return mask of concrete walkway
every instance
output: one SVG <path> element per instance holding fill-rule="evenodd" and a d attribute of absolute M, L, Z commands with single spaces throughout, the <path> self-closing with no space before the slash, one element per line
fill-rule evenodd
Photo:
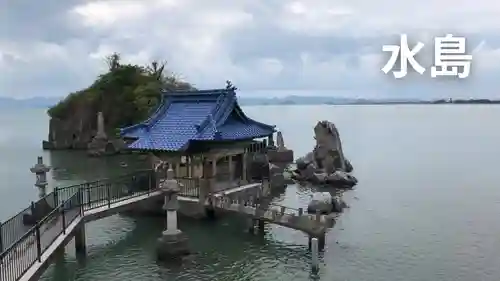
<path fill-rule="evenodd" d="M 253 183 L 224 190 L 214 194 L 214 207 L 227 211 L 238 213 L 256 219 L 283 226 L 289 228 L 302 231 L 312 236 L 320 237 L 324 236 L 327 229 L 333 227 L 336 215 L 320 215 L 303 213 L 303 209 L 296 209 L 274 204 L 265 204 L 254 202 L 252 198 L 257 198 L 259 191 L 262 187 L 262 183 Z"/>
<path fill-rule="evenodd" d="M 15 244 L 5 255 L 0 262 L 0 281 L 28 281 L 37 280 L 49 264 L 53 256 L 58 249 L 65 246 L 73 237 L 80 224 L 116 214 L 130 209 L 137 203 L 161 196 L 161 191 L 145 192 L 120 198 L 120 201 L 109 204 L 101 202 L 95 202 L 84 206 L 83 216 L 81 216 L 79 206 L 65 212 L 66 222 L 66 230 L 63 234 L 63 219 L 60 215 L 55 219 L 44 224 L 40 232 L 40 242 L 42 253 L 40 261 L 37 260 L 37 244 L 35 231 L 31 231 L 24 235 L 23 239 Z"/>
<path fill-rule="evenodd" d="M 63 228 L 63 221 L 60 213 L 56 213 L 52 221 L 43 222 L 40 232 L 41 257 L 38 261 L 37 241 L 35 231 L 30 230 L 5 253 L 0 261 L 0 281 L 35 281 L 41 276 L 58 250 L 65 246 L 75 235 L 76 231 L 82 224 L 136 208 L 136 204 L 142 204 L 146 200 L 157 200 L 164 194 L 159 190 L 154 191 L 146 191 L 111 199 L 101 197 L 93 202 L 83 204 L 83 212 L 80 214 L 80 206 L 65 211 L 65 228 Z M 266 205 L 254 206 L 243 201 L 235 202 L 232 198 L 261 188 L 263 184 L 248 184 L 248 185 L 222 190 L 214 195 L 214 207 L 242 214 L 249 217 L 303 231 L 314 236 L 324 235 L 326 228 L 330 227 L 333 220 L 329 217 L 303 214 L 301 210 L 288 208 L 283 206 L 270 206 Z M 198 198 L 179 196 L 178 201 L 199 202 Z"/>
<path fill-rule="evenodd" d="M 305 213 L 301 210 L 278 205 L 273 205 L 259 206 L 258 204 L 254 205 L 250 202 L 243 202 L 234 201 L 228 198 L 219 197 L 217 201 L 215 202 L 214 207 L 244 215 L 257 220 L 262 220 L 274 224 L 301 231 L 311 236 L 318 237 L 324 236 L 327 229 L 333 227 L 335 220 L 335 215 L 317 215 Z"/>

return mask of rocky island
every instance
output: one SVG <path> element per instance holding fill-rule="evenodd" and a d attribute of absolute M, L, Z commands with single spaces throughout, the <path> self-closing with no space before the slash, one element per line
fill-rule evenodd
<path fill-rule="evenodd" d="M 154 61 L 149 65 L 143 66 L 139 65 L 122 63 L 119 54 L 115 53 L 105 58 L 109 67 L 107 72 L 98 76 L 96 80 L 87 88 L 70 94 L 47 111 L 50 117 L 48 140 L 43 142 L 43 149 L 55 150 L 72 149 L 89 150 L 90 155 L 100 155 L 104 153 L 114 153 L 124 145 L 116 135 L 116 129 L 140 122 L 147 118 L 160 102 L 160 90 L 189 90 L 195 88 L 190 84 L 182 81 L 166 69 L 166 64 Z"/>
<path fill-rule="evenodd" d="M 352 187 L 357 184 L 357 179 L 348 173 L 354 171 L 351 163 L 345 158 L 342 147 L 341 141 L 338 130 L 332 122 L 324 120 L 317 123 L 314 129 L 316 144 L 312 152 L 301 158 L 296 161 L 296 168 L 292 173 L 291 177 L 296 180 L 301 181 L 308 181 L 317 184 L 330 184 L 337 187 Z"/>

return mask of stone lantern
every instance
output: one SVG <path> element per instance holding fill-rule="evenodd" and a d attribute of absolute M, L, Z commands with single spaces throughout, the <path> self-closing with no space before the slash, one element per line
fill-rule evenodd
<path fill-rule="evenodd" d="M 166 218 L 167 224 L 166 229 L 162 232 L 162 236 L 157 240 L 157 258 L 160 260 L 166 260 L 175 258 L 189 254 L 188 237 L 178 228 L 177 221 L 177 211 L 179 207 L 177 196 L 178 192 L 180 191 L 178 182 L 174 177 L 174 170 L 169 166 L 166 180 L 159 185 L 164 194 L 164 203 L 163 208 L 166 212 Z"/>
<path fill-rule="evenodd" d="M 281 151 L 285 151 L 288 149 L 285 146 L 283 136 L 280 130 L 279 132 L 278 130 L 277 135 L 277 147 L 278 151 L 283 152 Z"/>
<path fill-rule="evenodd" d="M 269 135 L 268 138 L 268 147 L 274 149 L 276 148 L 273 135 Z"/>
<path fill-rule="evenodd" d="M 51 169 L 51 168 L 43 163 L 43 159 L 40 155 L 37 159 L 37 164 L 35 164 L 31 169 L 30 167 L 30 171 L 36 175 L 36 181 L 35 186 L 38 188 L 39 192 L 39 197 L 41 198 L 45 196 L 46 194 L 46 188 L 48 184 L 47 179 L 47 174 Z"/>

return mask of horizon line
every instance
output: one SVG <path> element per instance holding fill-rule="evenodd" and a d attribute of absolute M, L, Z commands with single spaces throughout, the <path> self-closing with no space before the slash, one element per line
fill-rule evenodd
<path fill-rule="evenodd" d="M 329 96 L 313 95 L 309 96 L 303 95 L 285 95 L 287 96 L 261 97 L 237 97 L 243 99 L 255 99 L 262 100 L 283 99 L 295 97 L 304 98 L 320 98 L 325 99 L 329 98 L 334 99 L 359 100 L 409 100 L 416 101 L 414 100 L 423 101 L 447 100 L 451 99 L 452 100 L 458 99 L 459 100 L 500 100 L 492 98 L 484 97 L 453 98 L 449 97 L 427 98 L 405 97 L 355 97 L 333 96 Z M 0 99 L 5 99 L 17 101 L 27 101 L 35 99 L 60 100 L 63 100 L 66 96 L 57 97 L 43 96 L 38 96 L 22 98 L 0 96 Z"/>

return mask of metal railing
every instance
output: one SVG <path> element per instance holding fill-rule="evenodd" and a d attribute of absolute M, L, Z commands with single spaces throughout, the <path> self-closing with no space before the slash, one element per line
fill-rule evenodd
<path fill-rule="evenodd" d="M 132 196 L 132 195 L 148 193 L 156 189 L 156 176 L 153 170 L 140 170 L 138 171 L 113 178 L 107 178 L 83 183 L 66 187 L 58 188 L 54 190 L 58 202 L 64 201 L 69 196 L 79 190 L 84 190 L 83 195 L 83 203 L 88 206 L 92 205 L 93 206 L 102 204 L 103 199 L 109 199 L 110 203 L 115 203 L 128 196 Z"/>
<path fill-rule="evenodd" d="M 47 215 L 58 205 L 55 201 L 54 193 L 50 193 L 35 202 L 31 202 L 31 205 L 1 224 L 0 225 L 0 252 L 9 247 L 15 242 L 40 220 Z"/>
<path fill-rule="evenodd" d="M 31 214 L 31 206 L 21 211 L 6 221 L 0 224 L 0 252 L 9 247 L 21 237 L 30 227 L 24 225 L 23 220 L 23 216 Z"/>
<path fill-rule="evenodd" d="M 78 218 L 83 216 L 84 211 L 105 206 L 111 207 L 111 204 L 135 197 L 148 194 L 156 190 L 156 182 L 152 170 L 143 170 L 112 179 L 103 179 L 62 188 L 57 188 L 36 202 L 32 202 L 30 206 L 0 225 L 0 281 L 16 281 L 37 261 L 41 261 L 41 257 L 60 235 L 65 233 L 68 226 Z"/>
<path fill-rule="evenodd" d="M 181 177 L 177 178 L 179 184 L 180 190 L 179 195 L 188 197 L 199 198 L 200 190 L 200 186 L 202 179 L 198 178 L 184 177 Z"/>
<path fill-rule="evenodd" d="M 143 170 L 111 179 L 103 179 L 72 186 L 61 188 L 57 188 L 55 191 L 59 199 L 64 198 L 73 192 L 81 190 L 82 192 L 82 206 L 84 210 L 88 210 L 106 206 L 110 207 L 111 204 L 142 195 L 149 194 L 157 189 L 156 181 L 154 173 L 152 170 Z"/>
<path fill-rule="evenodd" d="M 66 232 L 68 226 L 83 215 L 83 209 L 74 206 L 81 206 L 81 192 L 75 193 L 66 200 L 54 208 L 49 214 L 39 221 L 19 238 L 10 246 L 0 253 L 0 280 L 5 281 L 17 281 L 36 261 L 40 262 L 43 255 L 54 241 L 62 234 Z"/>
<path fill-rule="evenodd" d="M 67 227 L 78 218 L 83 216 L 84 211 L 106 206 L 111 207 L 112 204 L 156 191 L 158 186 L 157 175 L 153 170 L 142 170 L 111 179 L 102 179 L 66 187 L 58 188 L 37 201 L 31 203 L 31 205 L 0 225 L 0 281 L 11 281 L 18 280 L 36 261 L 40 261 L 42 255 L 59 236 L 65 232 Z M 200 194 L 200 188 L 206 179 L 182 177 L 176 179 L 180 182 L 180 196 L 199 198 Z"/>
<path fill-rule="evenodd" d="M 223 209 L 237 211 L 248 215 L 252 215 L 257 218 L 261 218 L 266 219 L 272 222 L 278 220 L 285 220 L 290 224 L 294 224 L 301 218 L 306 218 L 309 223 L 310 224 L 304 225 L 304 220 L 301 221 L 302 227 L 300 228 L 308 228 L 310 232 L 321 233 L 334 226 L 336 217 L 323 215 L 319 210 L 315 214 L 306 213 L 303 208 L 293 208 L 273 203 L 261 202 L 260 197 L 237 196 L 239 197 L 229 196 L 213 197 L 214 206 Z M 251 207 L 251 209 L 247 209 L 244 207 Z M 251 214 L 247 212 L 251 210 Z"/>

